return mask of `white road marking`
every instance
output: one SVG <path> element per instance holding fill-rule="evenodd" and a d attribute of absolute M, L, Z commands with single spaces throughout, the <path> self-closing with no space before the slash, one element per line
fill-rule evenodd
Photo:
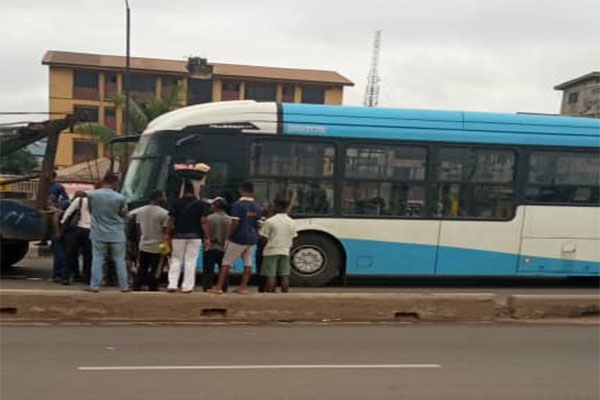
<path fill-rule="evenodd" d="M 188 366 L 81 366 L 77 369 L 81 371 L 153 371 L 176 370 L 206 370 L 210 371 L 229 370 L 269 370 L 292 369 L 412 369 L 442 368 L 441 364 L 357 364 L 353 365 L 339 364 L 317 364 L 311 365 L 306 365 L 210 365 Z"/>

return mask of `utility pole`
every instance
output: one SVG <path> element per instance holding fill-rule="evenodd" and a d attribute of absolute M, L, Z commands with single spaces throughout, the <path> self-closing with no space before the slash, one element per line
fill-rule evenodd
<path fill-rule="evenodd" d="M 124 119 L 125 127 L 125 136 L 129 136 L 130 132 L 130 12 L 129 1 L 125 0 L 126 8 L 126 64 L 124 88 L 125 92 L 125 115 Z M 128 165 L 128 150 L 126 147 L 125 152 L 125 164 Z"/>
<path fill-rule="evenodd" d="M 130 9 L 128 0 L 125 0 L 126 8 L 126 61 L 125 80 L 124 84 L 125 96 L 125 119 L 124 117 L 125 125 L 125 135 L 128 136 L 129 134 L 129 117 L 130 95 Z"/>
<path fill-rule="evenodd" d="M 371 61 L 369 73 L 367 79 L 367 84 L 364 96 L 363 105 L 367 107 L 374 107 L 378 105 L 379 92 L 380 88 L 379 85 L 380 79 L 378 73 L 378 67 L 380 46 L 381 34 L 381 30 L 376 30 Z"/>

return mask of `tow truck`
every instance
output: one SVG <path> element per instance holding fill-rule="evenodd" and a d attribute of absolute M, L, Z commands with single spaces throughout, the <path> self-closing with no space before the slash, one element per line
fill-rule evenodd
<path fill-rule="evenodd" d="M 52 213 L 49 209 L 48 198 L 48 192 L 53 173 L 56 153 L 60 132 L 66 129 L 72 129 L 76 123 L 83 122 L 88 118 L 83 114 L 72 114 L 63 118 L 31 123 L 15 129 L 0 132 L 0 157 L 8 155 L 41 139 L 47 138 L 47 144 L 40 174 L 33 174 L 5 180 L 0 183 L 0 188 L 20 182 L 39 178 L 39 185 L 35 199 L 31 200 L 24 199 L 19 193 L 8 191 L 0 191 L 0 265 L 3 270 L 15 264 L 25 257 L 29 248 L 29 242 L 34 241 L 47 240 L 52 232 Z"/>

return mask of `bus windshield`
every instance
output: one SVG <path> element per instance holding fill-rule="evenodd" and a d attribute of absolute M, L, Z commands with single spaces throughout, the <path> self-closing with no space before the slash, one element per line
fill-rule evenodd
<path fill-rule="evenodd" d="M 136 158 L 132 159 L 129 165 L 122 189 L 122 193 L 129 202 L 133 202 L 147 199 L 149 192 L 155 188 L 156 182 L 155 175 L 160 163 L 160 158 L 152 157 L 147 157 L 143 158 Z"/>
<path fill-rule="evenodd" d="M 156 135 L 143 135 L 139 140 L 136 145 L 132 156 L 135 158 L 136 157 L 151 156 L 155 156 L 159 154 L 159 150 L 160 146 L 159 142 L 154 136 Z"/>

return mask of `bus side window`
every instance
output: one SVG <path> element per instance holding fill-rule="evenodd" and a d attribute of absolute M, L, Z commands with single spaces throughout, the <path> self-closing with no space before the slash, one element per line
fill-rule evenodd
<path fill-rule="evenodd" d="M 600 159 L 597 154 L 584 152 L 562 152 L 544 151 L 531 153 L 529 160 L 528 185 L 525 192 L 526 200 L 532 203 L 599 204 Z"/>
<path fill-rule="evenodd" d="M 333 213 L 333 192 L 334 184 L 333 179 L 335 162 L 335 146 L 331 143 L 319 141 L 296 141 L 276 139 L 257 139 L 252 142 L 250 158 L 250 175 L 255 187 L 255 198 L 260 203 L 270 203 L 278 197 L 284 197 L 291 202 L 291 213 L 297 215 L 325 215 Z"/>
<path fill-rule="evenodd" d="M 317 180 L 309 181 L 264 179 L 254 179 L 255 197 L 256 201 L 262 204 L 271 203 L 278 198 L 284 198 L 290 202 L 291 206 L 291 213 L 297 215 L 304 215 L 308 214 L 321 215 L 325 215 L 331 213 L 333 209 L 333 184 L 327 181 L 319 181 Z"/>
<path fill-rule="evenodd" d="M 425 208 L 425 178 L 427 151 L 425 147 L 397 145 L 361 145 L 348 145 L 345 152 L 345 174 L 342 193 L 342 212 L 347 215 L 397 216 L 416 217 L 423 215 Z"/>
<path fill-rule="evenodd" d="M 437 205 L 433 214 L 439 217 L 462 218 L 502 219 L 510 219 L 514 213 L 514 185 L 515 155 L 513 151 L 496 149 L 478 148 L 443 147 L 438 150 L 437 169 L 437 180 L 434 193 Z"/>

